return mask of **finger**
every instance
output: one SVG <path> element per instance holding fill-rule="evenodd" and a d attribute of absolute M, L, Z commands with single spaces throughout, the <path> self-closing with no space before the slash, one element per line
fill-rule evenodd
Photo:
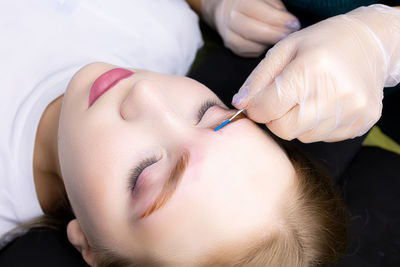
<path fill-rule="evenodd" d="M 287 41 L 285 39 L 269 49 L 265 57 L 252 72 L 242 86 L 237 94 L 235 94 L 232 100 L 232 105 L 239 109 L 247 108 L 250 101 L 257 93 L 270 85 L 274 80 L 292 60 L 296 53 L 297 45 L 295 40 Z"/>
<path fill-rule="evenodd" d="M 243 57 L 256 57 L 260 55 L 265 51 L 267 47 L 265 44 L 261 44 L 254 41 L 248 40 L 244 38 L 235 32 L 229 29 L 228 30 L 224 39 L 224 45 L 228 48 L 230 49 L 236 54 Z"/>
<path fill-rule="evenodd" d="M 315 128 L 320 124 L 323 119 L 319 113 L 320 111 L 316 105 L 312 104 L 305 103 L 303 104 L 298 104 L 296 105 L 282 117 L 276 120 L 274 120 L 266 124 L 270 131 L 283 139 L 287 140 L 291 140 L 299 137 Z"/>
<path fill-rule="evenodd" d="M 334 130 L 324 141 L 327 142 L 336 142 L 354 138 L 362 135 L 366 133 L 371 128 L 364 128 L 363 125 L 363 118 L 359 118 L 354 120 L 354 122 L 350 124 L 344 125 Z"/>
<path fill-rule="evenodd" d="M 244 86 L 243 90 L 249 90 L 251 95 L 248 98 L 247 102 L 240 109 L 245 108 L 249 118 L 260 123 L 268 123 L 273 120 L 279 119 L 292 109 L 297 104 L 301 103 L 303 94 L 299 95 L 299 91 L 304 87 L 303 77 L 299 76 L 296 61 L 294 61 L 286 65 L 282 62 L 286 62 L 291 59 L 289 57 L 284 59 L 280 58 L 268 64 L 268 58 L 263 67 L 256 71 L 255 75 L 252 74 L 247 85 Z M 285 68 L 280 75 L 279 72 L 283 68 Z M 285 56 L 281 52 L 280 56 Z M 292 50 L 287 53 L 291 54 Z"/>
<path fill-rule="evenodd" d="M 300 133 L 297 137 L 301 142 L 306 143 L 321 141 L 325 140 L 335 129 L 341 126 L 343 111 L 343 106 L 339 100 L 333 95 L 331 93 L 335 92 L 335 88 L 334 83 L 328 82 L 323 82 L 324 86 L 320 86 L 322 84 L 318 78 L 316 83 L 307 82 L 306 84 L 310 87 L 314 87 L 314 89 L 308 91 L 306 97 L 308 100 L 304 105 L 308 107 L 314 107 L 314 113 L 310 114 L 310 115 L 315 117 L 316 124 L 313 125 L 310 130 Z M 317 74 L 312 75 L 316 76 Z"/>
<path fill-rule="evenodd" d="M 352 139 L 352 137 L 349 137 L 348 134 L 348 129 L 344 128 L 341 128 L 341 129 L 332 134 L 331 135 L 331 136 L 325 139 L 324 142 L 328 142 L 329 143 L 343 141 L 348 139 Z"/>
<path fill-rule="evenodd" d="M 319 123 L 316 127 L 302 134 L 297 137 L 298 140 L 304 143 L 310 143 L 314 142 L 325 141 L 333 132 L 337 127 L 338 126 L 336 117 L 332 117 L 328 119 Z"/>
<path fill-rule="evenodd" d="M 229 25 L 230 29 L 240 35 L 245 39 L 265 44 L 274 44 L 276 43 L 285 37 L 291 32 L 284 28 L 276 28 L 276 27 L 252 18 L 236 11 Z"/>
<path fill-rule="evenodd" d="M 296 129 L 294 130 L 294 134 L 293 138 L 297 138 L 304 143 L 308 143 L 320 141 L 323 141 L 339 127 L 341 127 L 341 122 L 343 122 L 340 117 L 341 113 L 337 111 L 339 107 L 338 108 L 336 101 L 331 101 L 327 100 L 323 97 L 318 97 L 312 96 L 315 91 L 317 95 L 320 89 L 319 87 L 311 92 L 309 98 L 310 100 L 303 104 L 304 111 L 299 111 L 298 120 L 298 125 L 295 125 Z"/>
<path fill-rule="evenodd" d="M 267 124 L 268 128 L 277 135 L 285 139 L 290 140 L 296 138 L 303 142 L 312 142 L 319 138 L 324 138 L 320 135 L 328 135 L 338 126 L 341 114 L 338 110 L 340 107 L 336 101 L 332 101 L 332 96 L 325 91 L 334 91 L 334 85 L 331 83 L 324 83 L 325 87 L 321 87 L 319 82 L 314 83 L 309 81 L 309 77 L 293 75 L 297 81 L 295 81 L 292 87 L 297 89 L 297 105 L 278 119 L 274 120 Z M 295 60 L 291 65 L 296 70 L 305 70 L 302 65 L 298 65 Z M 290 66 L 284 70 L 290 73 Z M 293 72 L 298 74 L 298 71 Z M 275 115 L 280 117 L 280 114 Z"/>
<path fill-rule="evenodd" d="M 326 142 L 337 142 L 355 138 L 355 137 L 360 136 L 365 133 L 363 133 L 358 135 L 353 133 L 352 133 L 350 129 L 346 127 L 342 127 L 342 128 L 337 129 L 328 137 L 323 141 Z"/>
<path fill-rule="evenodd" d="M 364 113 L 356 108 L 354 110 L 354 105 L 358 105 L 353 102 L 353 106 L 347 108 L 342 106 L 334 101 L 330 103 L 324 103 L 320 100 L 319 100 L 321 108 L 325 109 L 322 113 L 330 114 L 315 128 L 305 133 L 298 137 L 299 140 L 305 143 L 330 140 L 331 141 L 337 141 L 355 137 L 366 133 L 375 123 L 379 119 L 372 119 Z M 325 108 L 330 105 L 331 105 L 331 108 Z M 361 116 L 362 113 L 365 116 Z"/>
<path fill-rule="evenodd" d="M 281 10 L 285 11 L 287 10 L 285 6 L 282 2 L 283 1 L 277 0 L 264 0 L 262 1 L 269 5 L 270 5 L 275 8 Z"/>
<path fill-rule="evenodd" d="M 251 5 L 246 1 L 242 1 L 236 9 L 237 10 L 246 15 L 267 24 L 273 25 L 277 27 L 286 27 L 291 30 L 297 30 L 300 28 L 300 24 L 295 16 L 286 11 L 274 8 L 274 7 L 262 1 L 253 1 Z M 294 21 L 298 22 L 294 25 Z"/>

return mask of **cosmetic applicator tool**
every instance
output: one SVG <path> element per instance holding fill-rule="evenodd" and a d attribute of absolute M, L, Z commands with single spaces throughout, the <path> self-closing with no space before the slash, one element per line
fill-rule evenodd
<path fill-rule="evenodd" d="M 237 112 L 230 118 L 222 123 L 217 127 L 213 130 L 216 131 L 217 131 L 226 125 L 230 122 L 237 116 L 245 110 L 243 109 L 242 109 Z"/>

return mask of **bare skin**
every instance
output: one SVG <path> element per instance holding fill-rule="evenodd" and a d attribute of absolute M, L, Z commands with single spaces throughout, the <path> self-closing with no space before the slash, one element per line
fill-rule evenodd
<path fill-rule="evenodd" d="M 189 0 L 185 1 L 191 6 L 191 8 L 199 14 L 201 14 L 202 5 L 201 4 L 201 0 Z"/>
<path fill-rule="evenodd" d="M 46 214 L 51 213 L 56 203 L 65 190 L 61 176 L 60 166 L 59 165 L 57 141 L 58 129 L 58 124 L 63 97 L 63 94 L 47 106 L 42 116 L 38 126 L 35 143 L 33 164 L 34 180 L 36 190 L 39 202 L 42 209 Z"/>

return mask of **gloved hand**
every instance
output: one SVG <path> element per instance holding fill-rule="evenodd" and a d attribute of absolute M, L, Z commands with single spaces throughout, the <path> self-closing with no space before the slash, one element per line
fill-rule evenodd
<path fill-rule="evenodd" d="M 232 104 L 239 109 L 245 108 L 250 119 L 266 125 L 275 135 L 287 140 L 297 138 L 303 142 L 327 141 L 332 142 L 356 137 L 365 134 L 377 121 L 381 116 L 383 93 L 383 86 L 395 86 L 400 81 L 400 10 L 382 5 L 370 5 L 372 6 L 358 8 L 346 14 L 333 17 L 292 34 L 274 46 L 251 74 L 237 94 L 233 98 Z"/>
<path fill-rule="evenodd" d="M 217 29 L 223 40 L 225 45 L 238 55 L 246 57 L 255 57 L 260 55 L 265 51 L 267 47 L 274 44 L 292 32 L 300 29 L 300 24 L 296 17 L 286 11 L 285 7 L 280 0 L 202 0 L 202 15 L 206 22 Z"/>

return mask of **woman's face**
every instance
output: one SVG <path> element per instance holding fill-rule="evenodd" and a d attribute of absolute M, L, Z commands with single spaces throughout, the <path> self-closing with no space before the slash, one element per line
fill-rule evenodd
<path fill-rule="evenodd" d="M 133 75 L 120 81 L 88 107 L 90 89 L 95 80 L 104 73 L 118 67 L 102 63 L 93 63 L 83 68 L 74 75 L 64 96 L 59 127 L 59 155 L 62 174 L 68 195 L 78 220 L 90 244 L 100 242 L 123 256 L 133 259 L 155 257 L 167 262 L 189 262 L 226 245 L 257 237 L 267 232 L 269 227 L 277 223 L 280 217 L 279 211 L 295 175 L 294 169 L 284 152 L 264 131 L 247 118 L 238 119 L 216 132 L 212 129 L 237 112 L 227 108 L 212 91 L 192 79 L 132 69 Z M 208 101 L 216 104 L 199 114 L 202 105 Z M 133 175 L 139 174 L 136 186 Z"/>

